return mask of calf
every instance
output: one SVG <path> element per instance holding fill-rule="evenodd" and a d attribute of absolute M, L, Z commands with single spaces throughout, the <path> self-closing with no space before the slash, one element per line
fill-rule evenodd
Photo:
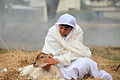
<path fill-rule="evenodd" d="M 24 67 L 21 73 L 23 74 L 21 75 L 25 75 L 30 77 L 28 78 L 35 80 L 33 79 L 42 80 L 64 80 L 61 75 L 61 73 L 57 66 L 54 65 L 58 63 L 58 61 L 56 59 L 55 60 L 51 54 L 46 54 L 42 52 L 38 54 L 35 60 L 35 62 L 31 65 Z M 51 61 L 55 63 L 53 63 L 49 62 Z"/>

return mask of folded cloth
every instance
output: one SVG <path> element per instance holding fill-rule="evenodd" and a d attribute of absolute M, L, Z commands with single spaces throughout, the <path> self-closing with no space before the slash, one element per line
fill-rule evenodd
<path fill-rule="evenodd" d="M 101 79 L 106 80 L 112 80 L 112 76 L 110 74 L 103 70 L 100 70 L 99 73 Z"/>

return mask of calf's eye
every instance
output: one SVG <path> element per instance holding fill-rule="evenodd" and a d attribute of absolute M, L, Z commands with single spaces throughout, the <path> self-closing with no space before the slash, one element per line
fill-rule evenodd
<path fill-rule="evenodd" d="M 52 58 L 50 55 L 49 58 Z"/>
<path fill-rule="evenodd" d="M 42 58 L 44 58 L 44 56 L 39 57 Z"/>

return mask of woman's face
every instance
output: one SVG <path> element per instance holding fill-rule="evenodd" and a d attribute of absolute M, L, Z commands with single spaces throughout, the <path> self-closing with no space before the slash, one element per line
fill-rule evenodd
<path fill-rule="evenodd" d="M 64 26 L 59 26 L 59 33 L 60 33 L 62 37 L 66 37 L 70 32 L 72 29 L 73 28 L 67 28 Z"/>

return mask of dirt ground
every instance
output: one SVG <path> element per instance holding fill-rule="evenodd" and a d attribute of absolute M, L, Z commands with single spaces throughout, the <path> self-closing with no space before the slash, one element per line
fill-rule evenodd
<path fill-rule="evenodd" d="M 40 51 L 32 51 L 34 52 L 28 51 L 16 50 L 12 51 L 14 50 L 7 51 L 7 50 L 0 49 L 0 80 L 27 80 L 26 78 L 21 76 L 19 71 L 18 70 L 18 69 L 33 63 L 36 56 Z M 120 78 L 120 68 L 117 69 L 118 65 L 120 65 L 120 47 L 103 46 L 102 46 L 89 46 L 91 50 L 93 56 L 92 59 L 96 61 L 98 64 L 98 66 L 100 70 L 102 69 L 106 71 L 112 75 L 113 76 L 113 80 L 119 80 Z M 97 79 L 93 79 L 95 78 L 91 79 L 90 78 L 86 79 L 82 79 L 85 80 L 99 80 Z M 7 71 L 5 72 L 3 71 L 2 73 L 3 68 L 4 70 L 6 67 Z"/>

